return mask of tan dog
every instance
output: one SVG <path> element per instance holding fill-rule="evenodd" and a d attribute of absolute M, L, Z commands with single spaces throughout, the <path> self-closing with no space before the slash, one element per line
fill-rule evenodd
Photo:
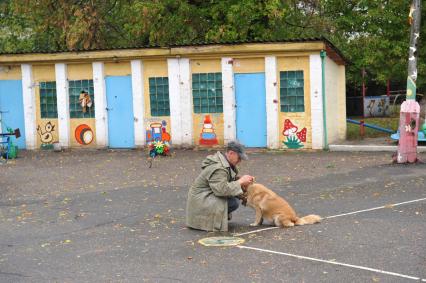
<path fill-rule="evenodd" d="M 317 215 L 310 215 L 299 218 L 291 206 L 282 198 L 271 190 L 260 184 L 256 183 L 247 187 L 247 205 L 255 209 L 256 213 L 255 222 L 249 225 L 251 226 L 257 226 L 261 225 L 264 219 L 273 223 L 278 227 L 290 227 L 297 225 L 313 224 L 321 221 L 321 217 Z"/>

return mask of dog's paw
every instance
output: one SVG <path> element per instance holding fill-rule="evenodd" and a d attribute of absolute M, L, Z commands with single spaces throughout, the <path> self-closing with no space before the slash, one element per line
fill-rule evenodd
<path fill-rule="evenodd" d="M 251 223 L 250 226 L 254 227 L 259 226 L 261 226 L 257 223 Z"/>

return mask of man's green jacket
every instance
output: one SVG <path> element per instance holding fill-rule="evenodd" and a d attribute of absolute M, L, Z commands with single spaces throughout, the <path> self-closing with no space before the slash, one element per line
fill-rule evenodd
<path fill-rule="evenodd" d="M 192 185 L 188 193 L 186 213 L 186 222 L 187 226 L 192 228 L 209 231 L 228 231 L 228 213 L 227 198 L 239 195 L 243 193 L 240 185 L 236 178 L 238 171 L 235 167 L 234 171 L 225 157 L 222 153 L 218 152 L 216 154 L 208 156 L 202 163 L 202 171 Z"/>

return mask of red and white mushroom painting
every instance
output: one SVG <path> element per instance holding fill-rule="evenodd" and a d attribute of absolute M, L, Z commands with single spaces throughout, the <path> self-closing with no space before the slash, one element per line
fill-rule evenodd
<path fill-rule="evenodd" d="M 289 119 L 285 119 L 284 124 L 284 129 L 282 133 L 286 137 L 286 141 L 283 142 L 283 144 L 292 149 L 296 149 L 300 148 L 304 146 L 301 142 L 306 142 L 306 138 L 307 130 L 305 127 L 301 130 L 298 133 L 298 127 L 292 123 L 293 122 Z"/>

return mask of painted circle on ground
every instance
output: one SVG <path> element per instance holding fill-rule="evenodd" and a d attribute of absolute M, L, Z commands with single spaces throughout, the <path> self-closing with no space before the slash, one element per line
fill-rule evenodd
<path fill-rule="evenodd" d="M 206 246 L 235 246 L 243 243 L 246 241 L 242 238 L 236 237 L 222 236 L 220 237 L 210 237 L 201 239 L 198 241 L 201 245 Z"/>
<path fill-rule="evenodd" d="M 90 144 L 93 140 L 93 132 L 91 128 L 87 125 L 86 124 L 82 124 L 78 126 L 75 131 L 75 137 L 77 142 L 82 145 L 86 145 Z"/>

